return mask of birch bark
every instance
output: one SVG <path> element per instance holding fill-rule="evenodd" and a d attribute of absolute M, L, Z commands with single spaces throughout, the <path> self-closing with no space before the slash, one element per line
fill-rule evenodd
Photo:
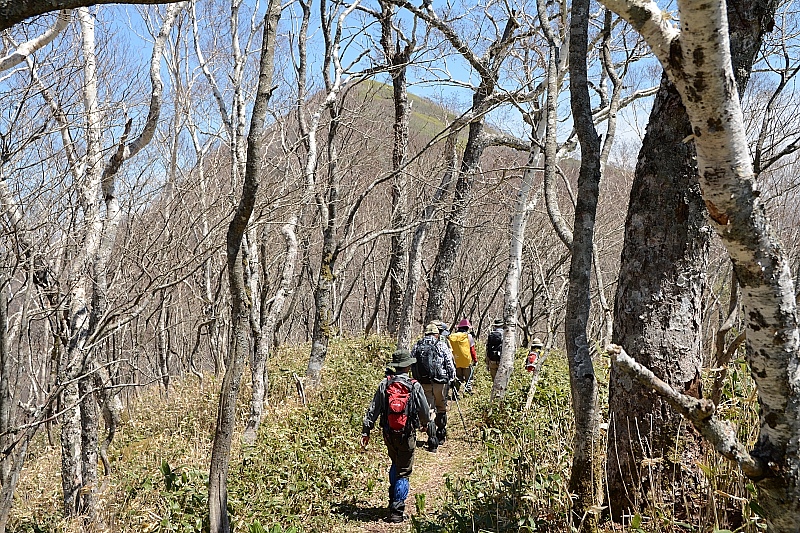
<path fill-rule="evenodd" d="M 766 476 L 757 476 L 754 480 L 771 531 L 797 531 L 800 519 L 800 368 L 798 324 L 793 280 L 785 254 L 771 228 L 753 180 L 753 171 L 730 53 L 727 17 L 723 1 L 698 3 L 685 0 L 678 1 L 681 30 L 664 19 L 661 11 L 654 2 L 615 0 L 603 0 L 604 4 L 628 20 L 646 39 L 680 94 L 688 114 L 697 151 L 700 185 L 711 223 L 728 251 L 741 287 L 742 301 L 747 330 L 746 354 L 753 378 L 757 385 L 760 410 L 759 438 L 750 455 L 771 466 Z"/>

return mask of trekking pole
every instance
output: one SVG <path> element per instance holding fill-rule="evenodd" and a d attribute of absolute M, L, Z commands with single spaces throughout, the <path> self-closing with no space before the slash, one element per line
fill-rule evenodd
<path fill-rule="evenodd" d="M 459 398 L 458 400 L 459 393 L 457 389 L 453 387 L 453 396 L 455 400 L 457 407 L 462 423 L 465 433 L 465 437 L 468 441 L 468 435 L 469 435 L 460 405 Z"/>
<path fill-rule="evenodd" d="M 470 372 L 465 383 L 465 388 L 466 390 L 468 384 L 470 391 L 472 386 L 471 383 L 474 376 L 474 374 L 476 363 L 472 363 L 470 366 Z"/>

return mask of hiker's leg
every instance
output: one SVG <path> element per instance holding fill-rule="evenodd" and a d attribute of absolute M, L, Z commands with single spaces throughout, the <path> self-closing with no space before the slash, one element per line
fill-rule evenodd
<path fill-rule="evenodd" d="M 421 384 L 425 394 L 426 400 L 429 406 L 429 418 L 433 416 L 434 412 L 435 397 L 434 392 L 434 383 L 428 384 Z"/>
<path fill-rule="evenodd" d="M 414 450 L 416 446 L 416 434 L 410 436 L 392 435 L 390 439 L 393 445 L 395 457 L 392 458 L 392 466 L 390 470 L 390 484 L 389 493 L 390 497 L 388 522 L 400 522 L 404 520 L 405 501 L 409 493 L 409 478 L 413 470 Z"/>
<path fill-rule="evenodd" d="M 447 434 L 446 428 L 447 418 L 447 409 L 446 384 L 435 384 L 434 390 L 436 413 L 435 419 L 436 431 L 436 437 L 439 444 L 443 443 Z"/>
<path fill-rule="evenodd" d="M 488 364 L 488 368 L 490 372 L 492 380 L 493 381 L 494 381 L 499 365 L 499 361 L 489 361 Z"/>
<path fill-rule="evenodd" d="M 440 444 L 444 442 L 447 436 L 447 412 L 443 413 L 437 413 L 435 421 L 437 428 L 436 437 L 437 435 L 437 440 Z"/>
<path fill-rule="evenodd" d="M 384 431 L 383 436 L 386 446 L 388 455 L 391 461 L 391 465 L 388 474 L 389 478 L 388 497 L 390 504 L 394 493 L 394 488 L 397 478 L 397 472 L 396 463 L 398 455 L 398 452 L 395 440 L 390 433 Z"/>
<path fill-rule="evenodd" d="M 434 388 L 436 384 L 431 383 L 429 384 L 421 384 L 429 406 L 429 420 L 433 420 L 435 413 L 435 397 Z M 428 438 L 428 451 L 435 452 L 438 446 L 438 442 L 436 440 L 434 424 L 430 423 L 427 430 Z"/>
<path fill-rule="evenodd" d="M 467 395 L 472 393 L 472 382 L 474 375 L 474 364 L 465 369 L 466 373 L 465 383 L 464 387 L 464 391 Z"/>

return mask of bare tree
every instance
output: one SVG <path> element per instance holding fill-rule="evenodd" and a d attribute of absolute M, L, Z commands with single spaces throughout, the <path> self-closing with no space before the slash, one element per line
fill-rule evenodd
<path fill-rule="evenodd" d="M 565 323 L 565 338 L 570 371 L 571 394 L 575 419 L 575 445 L 569 484 L 571 493 L 577 494 L 577 498 L 573 503 L 572 523 L 581 531 L 596 531 L 599 520 L 598 508 L 602 498 L 602 468 L 599 425 L 598 386 L 591 355 L 587 330 L 590 304 L 590 279 L 594 253 L 594 230 L 599 193 L 601 144 L 593 123 L 588 85 L 587 64 L 588 52 L 589 0 L 573 1 L 570 19 L 570 56 L 569 60 L 571 107 L 581 151 L 581 158 L 574 226 Z"/>
<path fill-rule="evenodd" d="M 272 84 L 277 27 L 281 12 L 280 0 L 270 0 L 263 21 L 263 32 L 257 90 L 250 121 L 250 127 L 247 137 L 247 148 L 243 187 L 239 204 L 229 225 L 226 240 L 229 286 L 232 302 L 232 329 L 230 337 L 227 366 L 221 390 L 209 472 L 209 501 L 210 531 L 214 533 L 228 533 L 231 529 L 227 509 L 227 482 L 231 445 L 236 418 L 235 413 L 242 372 L 250 350 L 249 336 L 251 297 L 247 291 L 241 258 L 242 244 L 255 203 L 263 161 L 265 132 L 269 101 L 273 90 Z"/>

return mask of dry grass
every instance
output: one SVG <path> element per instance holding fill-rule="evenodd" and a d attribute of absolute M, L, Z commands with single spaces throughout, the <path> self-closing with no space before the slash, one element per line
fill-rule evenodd
<path fill-rule="evenodd" d="M 357 444 L 361 415 L 382 375 L 382 363 L 392 348 L 387 341 L 371 339 L 333 343 L 321 389 L 306 408 L 298 401 L 293 375 L 303 373 L 308 347 L 285 348 L 271 361 L 271 401 L 255 447 L 243 449 L 235 437 L 231 458 L 230 488 L 236 531 L 246 531 L 256 519 L 268 530 L 274 526 L 309 531 L 411 531 L 412 524 L 392 525 L 381 523 L 386 505 L 388 459 L 380 439 L 374 439 L 367 452 L 361 452 Z M 526 395 L 527 374 L 518 372 L 509 390 L 509 402 L 501 409 L 488 409 L 489 380 L 481 368 L 477 375 L 477 393 L 460 401 L 467 427 L 466 433 L 454 403 L 449 418 L 450 439 L 434 455 L 421 448 L 417 453 L 407 510 L 421 521 L 420 531 L 460 531 L 459 520 L 497 524 L 486 531 L 522 531 L 514 520 L 529 517 L 539 530 L 559 531 L 564 528 L 569 496 L 566 490 L 571 446 L 571 420 L 566 362 L 554 356 L 544 371 L 532 411 L 523 414 L 518 410 Z M 168 397 L 154 387 L 132 393 L 110 454 L 113 470 L 100 487 L 100 511 L 103 523 L 97 532 L 200 531 L 207 495 L 205 485 L 217 403 L 218 383 L 212 376 L 201 381 L 191 377 L 175 381 Z M 60 454 L 56 427 L 52 446 L 42 431 L 33 445 L 18 488 L 9 531 L 86 532 L 81 520 L 67 521 L 61 518 Z M 712 453 L 704 461 L 709 483 L 695 494 L 703 512 L 687 525 L 697 532 L 742 522 L 751 498 L 745 479 L 729 464 Z M 751 390 L 743 375 L 735 375 L 724 413 L 741 424 L 743 437 L 748 435 L 753 421 Z M 656 503 L 641 511 L 640 528 L 607 524 L 607 531 L 690 531 L 675 522 Z M 180 490 L 167 491 L 161 464 L 168 464 L 182 482 Z M 244 385 L 238 415 L 240 428 L 244 426 L 249 389 Z M 416 509 L 415 498 L 424 493 L 425 512 Z M 757 521 L 743 524 L 742 531 L 757 531 Z"/>

